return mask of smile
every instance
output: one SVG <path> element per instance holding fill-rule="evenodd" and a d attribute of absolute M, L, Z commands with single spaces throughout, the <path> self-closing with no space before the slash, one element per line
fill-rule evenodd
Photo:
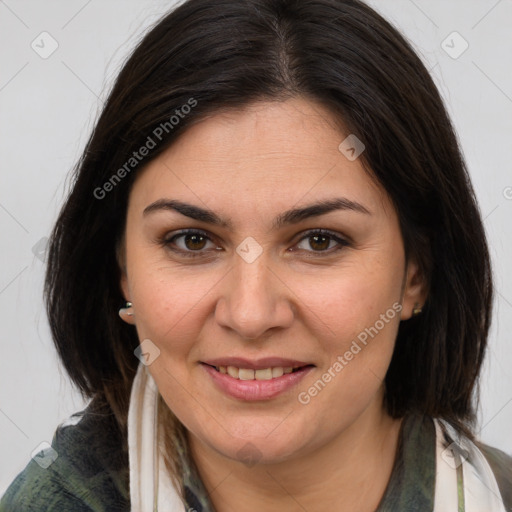
<path fill-rule="evenodd" d="M 215 389 L 230 397 L 240 400 L 247 401 L 269 400 L 295 387 L 316 366 L 312 365 L 297 367 L 269 367 L 255 370 L 230 366 L 215 366 L 203 363 L 199 365 L 205 370 Z"/>
<path fill-rule="evenodd" d="M 233 366 L 216 366 L 214 367 L 219 373 L 226 374 L 236 379 L 243 380 L 269 380 L 283 376 L 285 374 L 289 374 L 297 371 L 301 369 L 301 367 L 268 367 L 270 368 L 256 370 L 244 368 L 240 368 Z"/>

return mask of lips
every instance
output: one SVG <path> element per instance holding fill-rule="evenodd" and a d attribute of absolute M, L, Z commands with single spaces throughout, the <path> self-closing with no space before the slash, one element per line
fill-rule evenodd
<path fill-rule="evenodd" d="M 312 367 L 312 365 L 294 368 L 290 367 L 269 367 L 264 369 L 256 370 L 231 366 L 220 366 L 218 367 L 207 365 L 205 365 L 213 369 L 222 374 L 228 374 L 230 377 L 241 380 L 268 380 L 281 377 L 286 374 L 294 373 L 306 368 Z"/>
<path fill-rule="evenodd" d="M 261 370 L 269 368 L 279 367 L 296 369 L 306 366 L 314 366 L 312 363 L 284 358 L 272 357 L 261 358 L 257 360 L 251 360 L 239 357 L 226 357 L 224 358 L 218 358 L 201 361 L 205 364 L 218 368 L 222 366 L 227 367 L 229 366 L 238 368 L 256 370 Z"/>
<path fill-rule="evenodd" d="M 241 357 L 222 357 L 202 361 L 201 365 L 212 380 L 217 389 L 233 398 L 244 401 L 267 400 L 274 398 L 297 385 L 302 379 L 314 369 L 315 365 L 306 361 L 277 357 L 267 357 L 251 360 Z"/>
<path fill-rule="evenodd" d="M 256 361 L 252 361 L 242 358 L 232 358 L 217 359 L 202 363 L 214 369 L 221 374 L 227 374 L 233 378 L 241 380 L 268 380 L 278 378 L 284 375 L 296 372 L 304 368 L 314 366 L 310 364 L 305 364 L 301 361 L 273 357 L 263 358 Z"/>

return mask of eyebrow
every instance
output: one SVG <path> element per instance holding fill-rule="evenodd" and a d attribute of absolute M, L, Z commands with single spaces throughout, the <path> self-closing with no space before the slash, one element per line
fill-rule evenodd
<path fill-rule="evenodd" d="M 367 215 L 371 215 L 371 213 L 366 207 L 359 203 L 345 198 L 334 198 L 332 199 L 319 201 L 300 208 L 291 209 L 280 214 L 274 219 L 272 226 L 274 230 L 278 229 L 286 225 L 296 224 L 306 219 L 326 214 L 334 211 L 343 210 L 353 211 Z M 159 199 L 146 207 L 143 212 L 143 216 L 159 211 L 175 211 L 190 218 L 210 224 L 223 227 L 228 229 L 232 229 L 233 225 L 232 221 L 228 219 L 223 219 L 211 210 L 177 200 L 165 199 Z"/>

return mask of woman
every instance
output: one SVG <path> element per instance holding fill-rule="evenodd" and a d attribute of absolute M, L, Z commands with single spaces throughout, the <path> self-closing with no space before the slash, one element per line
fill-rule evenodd
<path fill-rule="evenodd" d="M 142 41 L 123 67 L 76 170 L 76 180 L 52 234 L 46 285 L 47 312 L 58 352 L 73 381 L 91 403 L 70 425 L 57 429 L 51 448 L 17 476 L 1 502 L 0 510 L 266 511 L 285 510 L 389 511 L 512 510 L 512 458 L 475 440 L 475 390 L 486 346 L 493 294 L 489 256 L 482 221 L 449 118 L 428 72 L 403 37 L 368 6 L 355 0 L 270 0 L 226 1 L 188 0 L 160 21 Z"/>

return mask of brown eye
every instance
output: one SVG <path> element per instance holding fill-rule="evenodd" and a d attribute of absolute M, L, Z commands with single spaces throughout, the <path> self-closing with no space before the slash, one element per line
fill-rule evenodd
<path fill-rule="evenodd" d="M 203 249 L 206 244 L 207 239 L 203 235 L 197 234 L 187 234 L 183 236 L 184 243 L 187 248 L 191 250 L 198 250 Z"/>
<path fill-rule="evenodd" d="M 190 230 L 188 231 L 183 231 L 175 235 L 166 237 L 163 241 L 162 245 L 168 248 L 174 252 L 188 257 L 205 256 L 206 252 L 212 249 L 219 249 L 212 241 L 210 237 L 206 233 L 195 230 Z M 207 243 L 211 244 L 209 248 Z"/>
<path fill-rule="evenodd" d="M 300 250 L 304 250 L 308 252 L 319 253 L 324 252 L 330 254 L 348 245 L 348 242 L 331 232 L 323 230 L 318 230 L 314 231 L 310 231 L 306 233 L 297 245 Z M 300 247 L 301 243 L 304 246 Z M 334 246 L 334 251 L 331 250 Z"/>
<path fill-rule="evenodd" d="M 314 235 L 309 237 L 309 243 L 310 245 L 313 249 L 322 251 L 329 248 L 330 243 L 331 239 L 329 236 L 321 235 Z"/>

